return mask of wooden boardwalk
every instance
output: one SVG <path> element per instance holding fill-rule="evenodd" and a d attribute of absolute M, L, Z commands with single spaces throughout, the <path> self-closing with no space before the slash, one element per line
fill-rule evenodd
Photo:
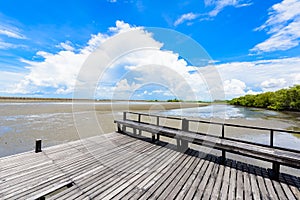
<path fill-rule="evenodd" d="M 186 153 L 177 152 L 175 146 L 158 141 L 152 144 L 147 138 L 140 139 L 117 133 L 112 133 L 43 149 L 41 153 L 28 152 L 21 154 L 0 158 L 0 199 L 48 199 L 181 199 L 285 199 L 289 200 L 300 199 L 300 178 L 281 173 L 278 181 L 270 179 L 268 170 L 227 159 L 224 165 L 220 163 L 217 157 L 210 155 L 205 155 L 197 151 L 190 150 Z"/>

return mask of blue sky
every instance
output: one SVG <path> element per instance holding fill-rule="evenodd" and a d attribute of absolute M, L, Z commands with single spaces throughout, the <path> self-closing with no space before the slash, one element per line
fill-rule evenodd
<path fill-rule="evenodd" d="M 119 0 L 59 1 L 42 1 L 34 0 L 22 1 L 13 0 L 0 2 L 0 96 L 72 97 L 75 89 L 82 66 L 92 52 L 112 38 L 127 31 L 138 30 L 143 37 L 155 50 L 143 50 L 133 53 L 129 53 L 101 71 L 97 76 L 98 85 L 90 88 L 95 98 L 165 99 L 178 98 L 193 100 L 209 100 L 217 98 L 228 99 L 247 94 L 253 94 L 285 88 L 300 83 L 300 1 L 296 0 L 209 0 L 199 1 L 193 0 L 179 1 L 133 0 L 123 1 Z M 166 33 L 165 37 L 160 36 L 159 28 L 177 31 L 178 35 L 185 34 L 190 40 L 198 43 L 210 57 L 210 64 L 201 66 L 197 63 L 191 63 L 185 58 L 196 52 L 188 49 L 183 56 L 181 50 L 185 48 L 176 42 L 176 34 L 171 36 Z M 119 47 L 127 45 L 124 41 Z M 204 55 L 199 52 L 199 59 Z M 212 84 L 216 79 L 219 84 Z M 217 72 L 218 77 L 212 76 Z"/>

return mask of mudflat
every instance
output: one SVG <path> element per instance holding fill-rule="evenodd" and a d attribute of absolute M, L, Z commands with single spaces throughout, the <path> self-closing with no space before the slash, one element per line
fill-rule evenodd
<path fill-rule="evenodd" d="M 208 104 L 188 103 L 163 103 L 165 102 L 156 103 L 138 102 L 134 103 L 118 102 L 74 102 L 69 101 L 65 102 L 49 101 L 31 101 L 19 100 L 16 102 L 5 101 L 0 102 L 0 157 L 32 150 L 34 147 L 36 139 L 42 139 L 44 147 L 50 146 L 96 135 L 114 132 L 116 128 L 112 120 L 122 118 L 122 111 L 128 111 L 151 112 L 157 110 L 163 110 L 185 108 L 203 106 Z"/>

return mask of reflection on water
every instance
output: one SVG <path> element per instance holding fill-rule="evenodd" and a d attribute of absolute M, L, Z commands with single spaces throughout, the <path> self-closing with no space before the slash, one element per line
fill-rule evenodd
<path fill-rule="evenodd" d="M 34 140 L 38 138 L 42 139 L 45 146 L 50 146 L 78 139 L 82 136 L 78 134 L 72 114 L 81 115 L 80 121 L 76 121 L 77 127 L 88 127 L 90 132 L 99 126 L 96 124 L 92 124 L 91 111 L 89 106 L 84 106 L 76 111 L 72 111 L 72 102 L 52 102 L 48 103 L 0 103 L 0 157 L 31 150 L 34 146 Z M 260 119 L 273 119 L 278 127 L 277 121 L 285 120 L 285 125 L 279 127 L 284 128 L 292 127 L 296 129 L 299 119 L 299 115 L 295 114 L 291 115 L 287 113 L 278 112 L 260 109 L 237 107 L 229 105 L 209 105 L 211 106 L 189 108 L 157 111 L 153 111 L 158 114 L 165 115 L 171 115 L 180 117 L 199 118 L 204 118 L 208 120 L 212 118 L 235 120 L 233 123 L 240 123 L 241 120 L 248 119 L 247 122 L 253 122 L 252 124 L 259 126 L 266 126 Z M 261 132 L 245 130 L 232 130 L 226 129 L 227 136 L 265 144 L 269 144 L 269 131 Z M 97 118 L 99 121 L 104 133 L 115 131 L 113 120 L 116 116 L 122 117 L 121 110 L 115 110 L 113 116 L 110 111 L 105 112 L 101 109 L 97 112 Z M 300 149 L 300 137 L 295 135 L 282 132 L 276 132 L 274 144 L 280 146 L 291 148 Z M 203 126 L 201 126 L 204 132 L 221 132 L 213 128 L 207 129 Z M 102 105 L 112 104 L 110 102 L 97 102 L 97 104 Z M 145 102 L 137 102 L 134 104 L 142 104 Z M 117 104 L 122 102 L 114 102 Z"/>
<path fill-rule="evenodd" d="M 274 120 L 273 124 L 280 121 L 282 121 L 290 125 L 295 131 L 295 126 L 299 125 L 299 114 L 295 113 L 286 113 L 256 108 L 251 108 L 239 107 L 230 105 L 222 104 L 216 104 L 207 106 L 195 108 L 189 108 L 169 110 L 162 111 L 156 112 L 158 114 L 172 116 L 184 117 L 191 118 L 203 118 L 207 120 L 216 119 L 214 118 L 227 120 L 229 119 L 233 120 L 244 119 L 251 120 L 256 122 L 261 119 L 268 120 Z M 228 128 L 227 126 L 227 131 L 225 131 L 228 137 L 254 142 L 267 145 L 270 144 L 270 131 L 260 131 L 251 129 L 235 128 Z M 300 134 L 292 134 L 284 132 L 274 132 L 274 145 L 282 147 L 295 149 L 300 150 Z M 218 135 L 220 136 L 220 131 L 215 131 L 213 125 L 205 129 L 203 124 L 198 125 L 202 128 L 202 133 Z M 267 126 L 265 125 L 255 125 L 253 126 Z M 286 129 L 281 127 L 280 129 Z"/>
<path fill-rule="evenodd" d="M 217 105 L 212 105 L 201 107 L 178 109 L 164 111 L 158 112 L 161 114 L 165 115 L 180 116 L 196 118 L 214 118 L 227 119 L 242 118 L 252 120 L 250 119 L 267 118 L 285 118 L 289 117 L 288 115 L 280 112 L 272 111 L 263 109 L 253 108 L 238 107 L 230 105 L 216 104 Z"/>

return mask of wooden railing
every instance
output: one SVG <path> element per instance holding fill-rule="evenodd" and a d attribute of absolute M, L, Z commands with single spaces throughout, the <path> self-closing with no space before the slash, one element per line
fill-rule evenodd
<path fill-rule="evenodd" d="M 174 120 L 181 121 L 181 129 L 188 132 L 192 132 L 198 134 L 203 134 L 209 136 L 218 138 L 222 138 L 234 141 L 238 141 L 250 144 L 253 144 L 261 146 L 271 147 L 277 149 L 286 150 L 298 153 L 300 153 L 300 149 L 295 149 L 278 146 L 274 145 L 274 135 L 277 133 L 281 132 L 299 135 L 299 139 L 300 137 L 300 132 L 298 131 L 294 131 L 281 129 L 277 129 L 264 127 L 250 126 L 244 125 L 240 125 L 228 123 L 212 122 L 213 121 L 198 120 L 182 118 L 161 115 L 151 114 L 132 112 L 124 112 L 123 115 L 123 120 L 129 120 L 138 122 L 143 123 L 150 124 L 158 126 L 161 126 L 169 128 L 175 128 L 171 126 L 166 126 L 162 124 L 160 124 L 160 119 L 169 119 Z M 226 135 L 225 129 L 226 127 L 230 127 L 248 129 L 266 131 L 269 133 L 269 144 L 265 144 L 239 139 L 234 138 Z M 216 125 L 221 126 L 221 129 L 220 136 L 213 135 L 213 134 L 197 132 L 189 130 L 189 124 L 190 122 L 194 122 L 202 124 Z M 154 123 L 149 123 L 149 121 L 143 121 L 142 115 L 143 116 L 152 117 L 156 118 L 156 122 Z M 128 118 L 129 116 L 127 115 L 136 115 L 137 117 L 136 119 L 132 119 L 132 117 Z"/>
<path fill-rule="evenodd" d="M 198 145 L 202 145 L 216 149 L 221 150 L 222 152 L 221 160 L 222 162 L 226 160 L 226 152 L 228 152 L 240 155 L 247 156 L 273 163 L 272 166 L 273 178 L 279 179 L 280 165 L 284 165 L 300 169 L 300 150 L 278 146 L 274 145 L 274 134 L 277 132 L 283 132 L 300 135 L 300 132 L 287 130 L 262 127 L 238 125 L 234 124 L 214 122 L 202 120 L 197 120 L 174 117 L 132 112 L 123 112 L 123 120 L 114 120 L 117 125 L 119 133 L 129 133 L 125 128 L 129 127 L 133 129 L 133 134 L 137 136 L 137 129 L 140 136 L 142 131 L 148 132 L 152 134 L 152 142 L 158 141 L 161 135 L 167 137 L 176 139 L 177 143 L 177 149 L 182 152 L 185 152 L 189 147 L 189 142 Z M 254 130 L 267 131 L 269 135 L 269 144 L 264 144 L 251 141 L 243 140 L 227 136 L 226 131 L 226 127 L 231 127 L 250 130 Z M 205 124 L 220 126 L 220 133 L 217 135 L 206 133 L 202 133 L 198 131 L 192 131 L 189 126 L 191 122 Z M 171 119 L 174 123 L 174 120 L 180 122 L 180 127 L 169 126 L 165 123 L 161 124 L 160 119 Z M 148 120 L 143 120 L 144 116 L 148 117 Z M 152 120 L 149 119 L 151 116 Z"/>

